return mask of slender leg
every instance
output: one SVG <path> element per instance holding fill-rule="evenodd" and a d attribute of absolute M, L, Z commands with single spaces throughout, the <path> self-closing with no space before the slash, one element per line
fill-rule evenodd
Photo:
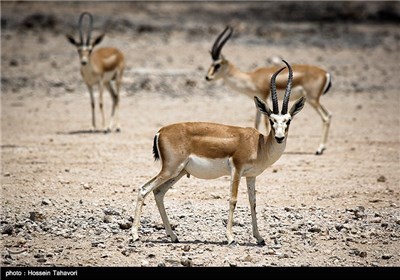
<path fill-rule="evenodd" d="M 99 84 L 99 106 L 101 114 L 102 120 L 102 127 L 104 131 L 105 132 L 109 132 L 105 125 L 105 119 L 104 110 L 103 97 L 104 85 L 102 81 L 100 81 Z"/>
<path fill-rule="evenodd" d="M 186 174 L 187 174 L 185 170 L 182 170 L 180 174 L 176 177 L 167 181 L 157 188 L 153 190 L 154 195 L 156 203 L 164 225 L 164 227 L 168 236 L 170 236 L 172 242 L 179 242 L 177 236 L 173 233 L 172 228 L 168 219 L 165 208 L 164 203 L 164 197 L 167 191 L 180 179 Z"/>
<path fill-rule="evenodd" d="M 256 214 L 256 198 L 255 187 L 256 177 L 246 177 L 246 180 L 248 191 L 250 205 L 252 220 L 252 225 L 253 235 L 257 240 L 257 244 L 261 245 L 265 245 L 265 241 L 264 240 L 259 233 L 258 228 Z"/>
<path fill-rule="evenodd" d="M 331 119 L 331 113 L 322 105 L 318 103 L 310 103 L 315 110 L 317 111 L 321 118 L 323 123 L 323 126 L 321 140 L 320 144 L 315 154 L 318 155 L 322 155 L 323 152 L 326 148 L 326 146 L 328 135 Z"/>
<path fill-rule="evenodd" d="M 139 188 L 137 200 L 136 204 L 134 220 L 131 232 L 133 241 L 139 240 L 138 231 L 140 223 L 140 218 L 144 201 L 148 194 L 156 188 L 165 182 L 170 178 L 163 178 L 159 176 L 161 175 L 157 175 L 150 180 Z"/>
<path fill-rule="evenodd" d="M 316 110 L 322 121 L 322 128 L 321 141 L 319 145 L 317 150 L 315 152 L 316 155 L 322 155 L 322 154 L 326 148 L 326 143 L 328 139 L 329 125 L 330 127 L 332 114 L 323 106 L 317 101 L 312 100 L 314 101 L 309 101 L 309 104 Z"/>
<path fill-rule="evenodd" d="M 122 70 L 118 73 L 116 81 L 116 106 L 115 110 L 116 126 L 116 131 L 119 132 L 120 132 L 121 128 L 120 127 L 119 110 L 120 96 L 121 83 L 122 83 L 123 70 Z"/>
<path fill-rule="evenodd" d="M 92 119 L 92 131 L 95 131 L 96 127 L 95 112 L 95 102 L 93 94 L 93 87 L 88 85 L 87 86 L 90 96 L 91 107 Z"/>
<path fill-rule="evenodd" d="M 259 130 L 259 128 L 261 117 L 261 112 L 257 109 L 256 109 L 255 124 L 255 126 L 254 127 Z"/>
<path fill-rule="evenodd" d="M 148 194 L 158 188 L 165 183 L 170 180 L 175 178 L 181 174 L 183 168 L 173 173 L 165 170 L 169 169 L 162 169 L 158 175 L 154 177 L 146 183 L 139 188 L 137 200 L 136 204 L 134 220 L 131 232 L 133 241 L 135 241 L 139 239 L 138 235 L 138 231 L 140 223 L 140 218 L 144 201 Z"/>
<path fill-rule="evenodd" d="M 111 131 L 116 124 L 117 128 L 116 130 L 119 132 L 120 130 L 119 125 L 118 114 L 119 100 L 119 96 L 117 92 L 115 92 L 111 84 L 111 82 L 109 82 L 105 84 L 111 96 L 112 100 L 112 108 L 110 121 L 108 126 L 108 130 Z M 117 123 L 115 120 L 116 116 L 117 118 Z"/>
<path fill-rule="evenodd" d="M 233 236 L 232 225 L 233 227 L 233 216 L 237 201 L 238 187 L 239 187 L 240 179 L 240 174 L 234 169 L 232 172 L 231 177 L 230 196 L 229 207 L 229 211 L 227 225 L 227 229 L 226 233 L 228 241 L 228 244 L 234 244 L 236 243 Z"/>

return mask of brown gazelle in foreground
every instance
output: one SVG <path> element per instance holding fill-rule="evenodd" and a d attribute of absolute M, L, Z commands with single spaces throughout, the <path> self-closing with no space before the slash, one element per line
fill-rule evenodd
<path fill-rule="evenodd" d="M 254 128 L 237 127 L 214 123 L 196 122 L 177 123 L 161 128 L 154 138 L 153 152 L 156 160 L 161 158 L 162 166 L 160 173 L 139 188 L 132 231 L 133 242 L 139 239 L 138 231 L 140 224 L 141 213 L 145 198 L 152 190 L 167 234 L 173 242 L 178 242 L 177 236 L 173 232 L 164 207 L 164 197 L 167 191 L 184 175 L 190 175 L 203 179 L 212 179 L 224 176 L 230 176 L 230 191 L 229 212 L 226 233 L 229 245 L 235 242 L 232 229 L 234 211 L 236 206 L 239 184 L 241 177 L 246 177 L 248 191 L 251 210 L 253 235 L 257 240 L 257 244 L 265 245 L 264 239 L 259 235 L 256 216 L 256 200 L 255 185 L 256 177 L 280 158 L 285 149 L 289 127 L 291 120 L 304 106 L 305 98 L 300 98 L 288 112 L 288 104 L 291 90 L 292 78 L 292 68 L 284 61 L 289 69 L 289 75 L 281 113 L 279 112 L 275 81 L 276 77 L 285 67 L 276 72 L 271 79 L 271 86 L 273 109 L 272 111 L 266 103 L 256 96 L 254 98 L 256 106 L 269 120 L 272 128 L 269 134 L 265 136 Z"/>
<path fill-rule="evenodd" d="M 99 88 L 99 107 L 102 119 L 102 128 L 105 132 L 109 132 L 115 127 L 116 131 L 120 131 L 119 115 L 120 91 L 123 73 L 125 66 L 125 61 L 123 53 L 118 49 L 110 47 L 105 47 L 94 50 L 94 47 L 102 41 L 104 34 L 99 35 L 91 43 L 91 36 L 93 21 L 93 17 L 89 12 L 84 12 L 80 15 L 79 22 L 79 43 L 70 35 L 66 35 L 70 43 L 77 47 L 80 58 L 81 67 L 80 71 L 89 91 L 91 104 L 92 116 L 92 130 L 96 130 L 95 105 L 95 100 L 93 94 L 93 88 L 96 84 Z M 111 119 L 106 127 L 103 104 L 103 96 L 104 86 L 108 89 L 112 99 Z M 83 37 L 83 20 L 86 14 L 89 18 L 89 25 L 86 40 Z M 110 82 L 115 81 L 115 90 Z"/>
<path fill-rule="evenodd" d="M 217 80 L 222 78 L 227 85 L 234 90 L 247 95 L 251 97 L 256 96 L 265 102 L 270 94 L 269 88 L 270 86 L 270 80 L 264 77 L 271 77 L 281 66 L 262 67 L 250 72 L 243 72 L 224 57 L 221 53 L 222 48 L 232 35 L 233 29 L 228 26 L 217 38 L 214 43 L 211 52 L 211 56 L 213 60 L 206 76 L 207 81 Z M 292 99 L 295 100 L 302 96 L 306 97 L 307 102 L 316 110 L 322 119 L 323 125 L 321 140 L 320 144 L 315 153 L 320 156 L 326 148 L 326 145 L 331 118 L 331 114 L 320 102 L 320 97 L 329 90 L 331 83 L 331 74 L 314 65 L 300 64 L 293 64 L 293 78 Z M 286 85 L 284 78 L 278 77 L 276 82 L 278 89 L 284 89 Z M 256 109 L 255 128 L 259 128 L 261 113 Z M 267 119 L 265 122 L 267 132 L 270 130 L 269 122 Z M 283 96 L 278 94 L 278 99 L 282 100 Z"/>

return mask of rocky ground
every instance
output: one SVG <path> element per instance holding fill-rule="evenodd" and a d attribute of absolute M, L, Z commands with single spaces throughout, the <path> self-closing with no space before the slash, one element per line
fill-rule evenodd
<path fill-rule="evenodd" d="M 340 13 L 343 3 L 308 7 L 311 21 L 301 20 L 306 10 L 298 3 L 282 3 L 282 11 L 297 11 L 290 20 L 280 21 L 276 7 L 270 3 L 189 3 L 72 2 L 67 5 L 56 3 L 2 2 L 1 69 L 1 239 L 1 266 L 41 267 L 62 266 L 129 266 L 189 266 L 200 267 L 241 266 L 396 267 L 400 265 L 400 119 L 398 114 L 400 103 L 398 88 L 399 56 L 398 1 L 384 5 L 371 2 L 368 7 L 353 1 L 347 13 Z M 309 105 L 293 120 L 286 150 L 281 159 L 257 178 L 257 211 L 260 232 L 266 241 L 266 246 L 259 247 L 252 236 L 250 213 L 244 178 L 240 189 L 233 227 L 238 245 L 227 246 L 225 234 L 228 213 L 229 177 L 207 180 L 182 178 L 167 194 L 165 201 L 170 220 L 181 243 L 171 243 L 165 233 L 153 196 L 147 198 L 141 221 L 140 242 L 130 243 L 130 232 L 138 187 L 157 174 L 160 164 L 154 162 L 151 149 L 154 134 L 161 126 L 180 121 L 210 121 L 243 126 L 253 126 L 254 103 L 247 97 L 231 91 L 221 82 L 210 83 L 203 79 L 212 60 L 208 52 L 217 34 L 229 23 L 236 29 L 234 35 L 224 48 L 223 54 L 243 71 L 267 64 L 269 56 L 278 55 L 290 62 L 316 64 L 329 70 L 333 76 L 333 88 L 320 100 L 333 114 L 327 149 L 322 156 L 313 155 L 320 137 L 321 121 Z M 116 46 L 126 54 L 127 64 L 121 95 L 121 133 L 89 133 L 90 123 L 89 96 L 79 73 L 79 61 L 75 48 L 67 42 L 64 33 L 73 31 L 82 10 L 90 10 L 95 16 L 95 32 L 107 31 L 103 45 Z M 107 118 L 111 102 L 106 94 Z M 330 12 L 342 16 L 334 21 Z M 326 17 L 319 16 L 324 10 Z"/>

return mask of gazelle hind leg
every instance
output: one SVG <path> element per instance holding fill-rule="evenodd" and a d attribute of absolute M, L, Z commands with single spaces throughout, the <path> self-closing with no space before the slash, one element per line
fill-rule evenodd
<path fill-rule="evenodd" d="M 105 120 L 104 107 L 103 98 L 104 86 L 103 82 L 99 82 L 99 108 L 101 113 L 102 123 L 102 127 L 104 132 L 106 133 L 110 132 L 109 131 L 105 124 Z"/>
<path fill-rule="evenodd" d="M 110 121 L 108 126 L 108 130 L 111 131 L 115 126 L 118 133 L 120 131 L 119 118 L 119 100 L 120 102 L 118 91 L 115 91 L 112 86 L 110 81 L 106 85 L 107 88 L 110 93 L 112 100 L 112 107 Z"/>
<path fill-rule="evenodd" d="M 134 219 L 133 225 L 131 230 L 132 240 L 135 241 L 139 239 L 138 232 L 138 231 L 140 224 L 140 220 L 143 204 L 144 206 L 144 201 L 148 194 L 166 182 L 171 179 L 172 176 L 163 176 L 161 172 L 156 176 L 154 177 L 139 188 L 135 210 Z"/>
<path fill-rule="evenodd" d="M 187 173 L 185 170 L 182 170 L 178 176 L 174 178 L 170 179 L 154 190 L 153 191 L 156 203 L 161 217 L 163 222 L 164 227 L 168 236 L 170 237 L 172 242 L 179 242 L 178 238 L 177 237 L 173 232 L 167 215 L 166 212 L 164 204 L 164 197 L 167 191 L 179 180 Z"/>
<path fill-rule="evenodd" d="M 231 180 L 230 193 L 229 208 L 229 212 L 228 216 L 227 225 L 226 235 L 228 240 L 228 244 L 231 245 L 236 243 L 235 239 L 234 241 L 232 226 L 233 226 L 233 220 L 234 212 L 237 202 L 238 189 L 240 182 L 240 174 L 234 169 L 233 171 L 232 169 Z"/>
<path fill-rule="evenodd" d="M 256 111 L 255 122 L 254 126 L 258 131 L 259 129 L 259 127 L 261 119 L 261 113 L 257 108 Z"/>
<path fill-rule="evenodd" d="M 326 145 L 328 137 L 329 130 L 331 121 L 331 114 L 323 105 L 319 104 L 311 104 L 316 110 L 320 116 L 322 120 L 323 124 L 321 140 L 320 144 L 318 148 L 315 153 L 317 155 L 322 155 L 324 150 L 326 149 Z"/>

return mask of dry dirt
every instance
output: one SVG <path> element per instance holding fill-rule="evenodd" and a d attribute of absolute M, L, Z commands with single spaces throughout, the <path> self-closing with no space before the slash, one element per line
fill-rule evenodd
<path fill-rule="evenodd" d="M 36 3 L 2 2 L 1 67 L 1 266 L 95 266 L 203 266 L 373 266 L 400 266 L 400 120 L 399 116 L 400 100 L 398 88 L 400 31 L 395 23 L 337 21 L 293 22 L 262 21 L 261 12 L 267 11 L 268 3 L 129 3 L 123 2 L 95 3 Z M 234 25 L 235 33 L 223 50 L 224 56 L 244 71 L 267 64 L 268 57 L 278 54 L 291 63 L 316 64 L 333 72 L 332 89 L 320 100 L 333 114 L 327 149 L 322 156 L 313 155 L 320 138 L 321 122 L 316 112 L 306 105 L 292 123 L 285 153 L 276 163 L 257 178 L 257 211 L 260 232 L 267 242 L 266 246 L 257 246 L 251 232 L 251 219 L 244 178 L 241 184 L 233 229 L 238 245 L 227 246 L 225 234 L 228 209 L 229 177 L 207 180 L 182 178 L 166 195 L 167 212 L 181 243 L 171 243 L 164 230 L 153 196 L 149 196 L 143 211 L 139 243 L 130 243 L 130 230 L 138 187 L 157 174 L 160 164 L 152 159 L 153 136 L 160 127 L 171 123 L 185 121 L 209 121 L 241 126 L 252 126 L 255 110 L 252 100 L 228 89 L 222 82 L 208 83 L 204 78 L 211 59 L 208 52 L 214 39 L 227 24 Z M 75 49 L 63 35 L 75 26 L 79 15 L 85 9 L 94 14 L 96 32 L 107 29 L 108 33 L 101 45 L 118 47 L 126 54 L 127 66 L 121 94 L 121 133 L 90 133 L 90 113 L 89 96 L 79 73 L 79 60 Z M 111 101 L 106 93 L 107 120 Z"/>

